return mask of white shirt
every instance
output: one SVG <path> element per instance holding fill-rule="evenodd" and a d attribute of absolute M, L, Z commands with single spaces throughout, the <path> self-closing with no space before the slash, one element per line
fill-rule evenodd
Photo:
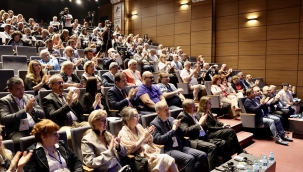
<path fill-rule="evenodd" d="M 71 111 L 67 112 L 70 113 L 71 116 L 73 121 L 77 121 L 78 119 L 76 115 Z M 59 94 L 54 93 L 58 98 L 61 103 L 64 104 L 62 101 L 62 98 L 59 97 Z M 64 101 L 67 103 L 66 98 L 65 100 L 65 96 L 63 96 Z"/>
<path fill-rule="evenodd" d="M 11 39 L 11 36 L 6 32 L 0 32 L 0 38 L 2 38 L 2 42 L 3 44 L 6 43 L 6 39 Z"/>
<path fill-rule="evenodd" d="M 190 71 L 188 71 L 184 68 L 180 73 L 180 76 L 184 82 L 184 78 L 188 77 L 189 75 L 190 77 L 190 73 L 191 74 L 193 70 L 191 68 Z M 194 74 L 191 78 L 190 82 L 188 83 L 192 85 L 197 85 L 198 83 L 197 79 L 194 77 Z"/>
<path fill-rule="evenodd" d="M 62 156 L 59 151 L 57 151 L 58 155 L 57 157 L 51 157 L 48 152 L 39 141 L 36 146 L 36 149 L 40 148 L 41 146 L 44 150 L 46 155 L 47 163 L 48 161 L 49 171 L 52 172 L 59 172 L 59 171 L 67 172 L 71 171 L 67 168 L 67 166 L 65 159 Z M 57 150 L 59 146 L 60 145 L 56 144 L 54 145 Z M 59 160 L 60 161 L 62 162 L 60 164 Z M 60 159 L 59 158 L 60 155 Z"/>
<path fill-rule="evenodd" d="M 170 67 L 170 65 L 166 66 L 167 65 L 162 62 L 159 62 L 158 64 L 159 72 L 164 72 L 169 73 Z"/>
<path fill-rule="evenodd" d="M 12 96 L 17 104 L 17 105 L 19 109 L 20 110 L 26 109 L 25 108 L 26 104 L 23 98 L 21 99 L 20 99 L 16 97 Z M 25 113 L 27 114 L 27 118 L 26 118 L 29 124 L 29 127 L 33 127 L 35 124 L 35 122 L 32 117 L 29 113 Z M 22 120 L 24 120 L 23 118 Z"/>
<path fill-rule="evenodd" d="M 137 72 L 132 71 L 133 76 L 134 76 L 136 86 L 137 85 L 141 85 L 142 83 L 136 73 Z"/>
<path fill-rule="evenodd" d="M 152 55 L 149 56 L 151 60 L 155 62 L 159 61 L 158 57 L 156 56 L 158 55 L 150 56 Z"/>
<path fill-rule="evenodd" d="M 71 20 L 69 21 L 66 20 L 65 23 L 65 27 L 72 27 L 72 25 Z M 64 15 L 67 16 L 66 19 L 74 19 L 73 18 L 71 14 L 66 14 L 68 15 Z"/>

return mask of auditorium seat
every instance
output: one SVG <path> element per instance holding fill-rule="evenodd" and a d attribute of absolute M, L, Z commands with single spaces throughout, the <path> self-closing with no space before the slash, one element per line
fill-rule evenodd
<path fill-rule="evenodd" d="M 18 70 L 27 70 L 27 57 L 25 56 L 16 56 L 8 55 L 4 55 L 1 57 L 2 61 L 2 68 L 5 69 L 14 69 L 14 75 L 18 75 Z"/>
<path fill-rule="evenodd" d="M 48 75 L 50 75 L 59 74 L 61 72 L 58 70 L 50 70 L 49 72 L 48 70 Z"/>
<path fill-rule="evenodd" d="M 103 94 L 107 108 L 108 108 L 108 117 L 119 117 L 118 112 L 120 111 L 111 108 L 109 104 L 108 99 L 107 93 L 110 88 L 113 88 L 111 87 L 102 87 L 101 89 L 101 93 Z"/>
<path fill-rule="evenodd" d="M 103 74 L 109 71 L 110 70 L 99 70 L 98 73 L 99 77 L 101 78 Z"/>
<path fill-rule="evenodd" d="M 153 122 L 153 120 L 157 115 L 157 113 L 153 113 L 149 114 L 143 115 L 140 117 L 142 122 L 142 126 L 145 128 L 149 126 L 151 122 L 152 120 Z"/>
<path fill-rule="evenodd" d="M 103 59 L 101 58 L 97 58 L 98 63 L 98 67 L 100 67 L 103 71 Z"/>
<path fill-rule="evenodd" d="M 182 79 L 180 75 L 180 71 L 178 71 L 180 70 L 176 71 L 176 75 L 178 79 L 177 87 L 179 88 L 183 88 L 183 90 L 182 94 L 185 95 L 192 95 L 193 93 L 192 89 L 191 91 L 188 83 L 183 83 Z"/>
<path fill-rule="evenodd" d="M 61 57 L 63 57 L 64 52 L 64 48 L 62 48 L 59 50 L 60 52 Z"/>
<path fill-rule="evenodd" d="M 38 53 L 39 53 L 44 49 L 46 49 L 46 47 L 39 47 L 38 49 Z"/>
<path fill-rule="evenodd" d="M 84 58 L 85 57 L 84 52 L 84 50 L 82 49 L 78 49 L 77 51 L 79 55 L 80 58 Z"/>
<path fill-rule="evenodd" d="M 189 59 L 190 62 L 197 62 L 196 56 L 190 56 Z"/>
<path fill-rule="evenodd" d="M 259 85 L 257 85 L 261 88 L 263 88 L 265 85 L 264 79 L 262 78 L 254 78 L 253 77 L 252 82 L 256 82 L 254 81 L 259 80 Z"/>
<path fill-rule="evenodd" d="M 109 129 L 110 133 L 116 137 L 118 136 L 119 132 L 122 128 L 123 126 L 122 119 L 118 119 L 120 120 L 110 121 L 109 122 Z"/>
<path fill-rule="evenodd" d="M 14 143 L 12 140 L 6 140 L 2 141 L 2 142 L 5 148 L 9 150 L 14 154 L 15 154 Z"/>
<path fill-rule="evenodd" d="M 3 55 L 13 55 L 13 46 L 9 45 L 0 45 L 0 57 Z"/>
<path fill-rule="evenodd" d="M 0 72 L 1 79 L 0 82 L 0 92 L 4 91 L 5 87 L 6 89 L 7 84 L 7 80 L 12 77 L 14 77 L 14 70 L 12 69 L 1 69 Z"/>
<path fill-rule="evenodd" d="M 37 53 L 37 49 L 36 47 L 22 46 L 18 46 L 16 47 L 17 55 L 23 55 L 27 56 L 27 61 L 31 60 L 30 59 L 30 56 L 35 56 L 39 55 Z"/>
<path fill-rule="evenodd" d="M 39 56 L 30 56 L 30 61 L 35 60 L 41 60 L 41 57 Z"/>
<path fill-rule="evenodd" d="M 82 74 L 86 71 L 82 70 L 75 70 L 75 73 L 81 80 Z"/>
<path fill-rule="evenodd" d="M 183 108 L 179 108 L 179 109 L 170 110 L 170 116 L 176 119 L 178 116 L 183 110 Z"/>
<path fill-rule="evenodd" d="M 154 72 L 156 73 L 160 72 L 159 71 L 158 63 L 160 62 L 156 61 L 153 61 Z M 157 80 L 156 79 L 156 81 L 157 81 Z"/>
<path fill-rule="evenodd" d="M 0 92 L 0 98 L 4 97 L 9 94 L 11 93 L 9 92 Z M 24 91 L 25 94 L 29 94 L 34 96 L 34 94 L 35 94 L 33 90 L 27 90 L 29 91 Z"/>
<path fill-rule="evenodd" d="M 76 155 L 81 161 L 82 163 L 83 155 L 82 157 L 81 145 L 81 141 L 85 132 L 92 127 L 88 126 L 83 126 L 85 127 L 73 128 L 71 130 L 71 135 L 73 150 Z"/>
<path fill-rule="evenodd" d="M 27 75 L 27 70 L 18 70 L 18 74 L 19 78 L 21 78 L 25 83 L 26 73 Z"/>

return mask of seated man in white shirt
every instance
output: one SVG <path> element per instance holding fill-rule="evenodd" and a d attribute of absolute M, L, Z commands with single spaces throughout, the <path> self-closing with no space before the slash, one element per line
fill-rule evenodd
<path fill-rule="evenodd" d="M 171 66 L 174 67 L 175 70 L 182 70 L 183 68 L 182 64 L 180 64 L 182 63 L 178 61 L 179 59 L 178 60 L 178 56 L 179 55 L 175 54 L 173 56 L 173 61 L 171 62 Z"/>
<path fill-rule="evenodd" d="M 4 32 L 0 32 L 0 38 L 2 38 L 2 44 L 6 44 L 6 39 L 10 40 L 11 38 L 10 33 L 11 27 L 12 26 L 8 24 L 4 24 Z"/>
<path fill-rule="evenodd" d="M 197 77 L 198 73 L 200 69 L 199 68 L 193 69 L 195 70 L 190 69 L 191 63 L 188 61 L 187 60 L 184 64 L 184 69 L 180 72 L 180 76 L 182 79 L 184 83 L 189 83 L 190 87 L 190 90 L 193 90 L 194 101 L 197 102 L 199 101 L 198 96 L 199 92 L 203 90 L 205 90 L 205 86 L 200 84 L 198 84 Z"/>

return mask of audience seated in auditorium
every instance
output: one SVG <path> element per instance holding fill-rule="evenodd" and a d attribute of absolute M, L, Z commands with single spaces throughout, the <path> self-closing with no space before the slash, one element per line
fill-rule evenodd
<path fill-rule="evenodd" d="M 221 68 L 218 72 L 218 73 L 221 77 L 222 75 L 228 79 L 229 81 L 229 77 L 231 77 L 232 72 L 232 68 L 229 68 L 229 70 L 226 64 L 222 64 Z"/>
<path fill-rule="evenodd" d="M 210 139 L 220 139 L 225 140 L 227 148 L 228 151 L 224 150 L 229 153 L 229 159 L 233 154 L 234 149 L 238 154 L 243 153 L 247 153 L 240 145 L 235 131 L 228 124 L 220 122 L 215 118 L 211 111 L 211 101 L 210 97 L 206 96 L 205 96 L 200 99 L 200 100 L 198 108 L 198 112 L 196 113 L 197 119 L 199 119 L 205 116 L 206 120 L 204 124 L 203 123 L 203 127 L 207 132 L 209 140 Z M 223 155 L 222 158 L 224 157 Z"/>
<path fill-rule="evenodd" d="M 51 39 L 49 39 L 45 41 L 46 49 L 44 50 L 47 50 L 51 56 L 52 55 L 54 57 L 61 57 L 60 51 L 56 49 L 53 48 L 53 40 Z M 56 70 L 60 70 L 58 69 L 53 69 Z M 58 63 L 58 60 L 57 61 Z"/>
<path fill-rule="evenodd" d="M 67 29 L 63 29 L 61 34 L 60 37 L 61 41 L 63 42 L 67 42 L 69 39 L 69 31 Z"/>
<path fill-rule="evenodd" d="M 173 56 L 173 61 L 171 63 L 171 67 L 172 67 L 176 70 L 181 71 L 183 68 L 183 64 L 182 66 L 181 62 L 178 61 L 178 56 L 179 55 L 175 54 Z"/>
<path fill-rule="evenodd" d="M 2 44 L 6 44 L 6 39 L 10 40 L 11 38 L 10 34 L 11 26 L 10 24 L 3 24 L 5 25 L 1 27 L 4 27 L 4 31 L 2 32 L 0 32 L 0 38 L 2 38 Z"/>
<path fill-rule="evenodd" d="M 110 105 L 109 109 L 112 109 L 121 111 L 125 106 L 133 107 L 137 106 L 136 105 L 135 97 L 138 90 L 137 88 L 132 88 L 126 87 L 127 85 L 126 77 L 124 73 L 120 72 L 119 72 L 115 74 L 114 80 L 115 82 L 115 86 L 109 89 L 108 94 L 107 92 L 109 107 Z"/>
<path fill-rule="evenodd" d="M 18 46 L 29 46 L 29 44 L 22 40 L 22 33 L 19 31 L 15 31 L 11 34 L 11 38 L 7 43 L 7 45 Z"/>
<path fill-rule="evenodd" d="M 58 50 L 62 48 L 64 48 L 63 44 L 60 38 L 60 34 L 54 34 L 52 38 L 53 42 L 53 47 Z"/>
<path fill-rule="evenodd" d="M 94 70 L 95 68 L 94 67 L 95 65 L 93 61 L 87 61 L 84 65 L 84 72 L 81 77 L 81 85 L 82 83 L 85 88 L 85 86 L 87 81 L 89 77 L 96 77 L 97 81 L 97 88 L 100 92 L 101 89 L 101 86 L 102 82 L 100 77 L 98 76 L 100 75 L 95 75 Z"/>
<path fill-rule="evenodd" d="M 170 117 L 169 109 L 165 101 L 160 101 L 155 105 L 155 109 L 158 115 L 151 123 L 150 125 L 155 127 L 153 134 L 155 144 L 164 145 L 164 152 L 174 158 L 176 163 L 181 167 L 184 167 L 184 172 L 203 171 L 209 171 L 207 163 L 207 157 L 206 153 L 196 149 L 191 148 L 186 146 L 186 141 L 184 137 L 184 134 L 180 127 L 180 121 Z M 203 165 L 206 164 L 207 166 Z"/>
<path fill-rule="evenodd" d="M 127 80 L 127 84 L 128 86 L 132 86 L 137 85 L 137 86 L 142 84 L 142 80 L 140 72 L 137 69 L 136 71 L 137 67 L 137 61 L 133 59 L 131 59 L 128 63 L 128 69 L 123 70 L 123 72 L 125 75 Z"/>
<path fill-rule="evenodd" d="M 207 81 L 212 81 L 212 77 L 215 75 L 219 75 L 218 70 L 219 72 L 219 68 L 217 64 L 214 65 L 209 67 L 206 72 L 204 80 Z"/>
<path fill-rule="evenodd" d="M 140 117 L 136 109 L 130 107 L 126 107 L 121 111 L 122 121 L 124 125 L 117 136 L 121 139 L 122 146 L 123 144 L 126 148 L 128 154 L 138 154 L 143 157 L 147 158 L 148 162 L 148 172 L 157 171 L 164 171 L 177 172 L 178 170 L 174 158 L 166 154 L 160 154 L 160 149 L 153 142 L 153 137 L 151 134 L 155 131 L 155 126 L 151 126 L 144 129 L 138 122 Z"/>
<path fill-rule="evenodd" d="M 83 172 L 82 163 L 72 150 L 63 141 L 59 141 L 59 133 L 58 135 L 59 127 L 57 124 L 52 121 L 48 119 L 45 119 L 35 125 L 31 133 L 31 135 L 35 136 L 36 143 L 35 143 L 28 148 L 27 147 L 27 151 L 33 150 L 33 154 L 28 163 L 24 167 L 24 172 L 33 171 L 58 171 L 59 169 L 63 171 L 72 171 Z"/>
<path fill-rule="evenodd" d="M 159 60 L 157 55 L 156 54 L 156 50 L 154 49 L 150 49 L 149 52 L 149 57 L 151 61 L 158 62 Z"/>
<path fill-rule="evenodd" d="M 109 67 L 109 71 L 103 74 L 102 77 L 102 85 L 105 87 L 111 87 L 115 85 L 115 80 L 114 82 L 115 75 L 118 71 L 119 70 L 119 66 L 117 62 L 112 62 Z"/>
<path fill-rule="evenodd" d="M 247 113 L 254 113 L 256 122 L 254 125 L 259 126 L 263 124 L 269 128 L 271 132 L 275 139 L 276 143 L 284 145 L 288 145 L 288 142 L 285 141 L 291 141 L 293 140 L 287 136 L 284 131 L 283 127 L 279 118 L 273 115 L 268 113 L 268 109 L 269 105 L 265 104 L 268 102 L 269 98 L 264 98 L 260 99 L 261 94 L 260 93 L 260 88 L 256 86 L 252 89 L 247 89 L 246 93 L 247 97 L 247 98 L 244 103 L 245 108 Z"/>
<path fill-rule="evenodd" d="M 63 53 L 63 57 L 59 58 L 59 63 L 61 63 L 67 61 L 72 62 L 74 64 L 73 67 L 74 69 L 83 70 L 82 59 L 83 58 L 75 58 L 74 55 L 75 51 L 76 51 L 78 50 L 74 50 L 71 46 L 67 46 L 64 50 Z"/>
<path fill-rule="evenodd" d="M 205 86 L 200 84 L 198 84 L 197 77 L 195 76 L 200 69 L 198 68 L 194 69 L 190 69 L 191 63 L 188 61 L 187 60 L 184 64 L 184 69 L 180 72 L 180 76 L 182 79 L 184 83 L 189 83 L 190 89 L 191 90 L 193 90 L 193 93 L 194 101 L 197 102 L 199 101 L 198 96 L 199 92 L 203 90 L 205 90 Z"/>
<path fill-rule="evenodd" d="M 230 104 L 233 109 L 238 111 L 241 110 L 238 105 L 238 99 L 236 94 L 232 92 L 230 88 L 223 85 L 222 84 L 222 80 L 220 76 L 219 75 L 215 75 L 213 78 L 211 87 L 211 91 L 213 95 L 216 95 L 220 97 L 220 102 L 226 103 Z"/>
<path fill-rule="evenodd" d="M 184 95 L 180 93 L 184 91 L 182 90 L 184 89 L 180 88 L 177 89 L 174 84 L 168 82 L 170 81 L 169 74 L 164 72 L 159 74 L 158 83 L 157 85 L 162 93 L 169 107 L 173 106 L 180 107 L 181 107 L 182 103 L 185 99 Z"/>
<path fill-rule="evenodd" d="M 179 60 L 185 69 L 185 62 L 188 61 L 188 57 L 187 54 L 183 53 L 181 55 L 181 59 Z"/>
<path fill-rule="evenodd" d="M 91 127 L 84 135 L 81 141 L 81 147 L 83 158 L 83 162 L 87 167 L 92 168 L 97 172 L 109 171 L 112 172 L 118 172 L 122 167 L 119 160 L 127 155 L 127 151 L 125 147 L 121 143 L 119 137 L 114 137 L 111 133 L 107 131 L 107 121 L 106 119 L 107 115 L 106 111 L 102 110 L 94 110 L 89 116 L 88 121 Z"/>
<path fill-rule="evenodd" d="M 237 75 L 239 79 L 239 82 L 242 87 L 243 89 L 244 87 L 244 91 L 249 88 L 251 88 L 250 84 L 247 83 L 244 77 L 244 76 L 243 72 L 239 72 Z"/>
<path fill-rule="evenodd" d="M 101 93 L 98 93 L 97 84 L 97 78 L 95 77 L 89 77 L 86 83 L 86 92 L 83 96 L 83 104 L 84 112 L 85 114 L 89 114 L 93 111 L 99 109 L 104 109 L 103 105 L 101 104 L 101 100 L 102 96 Z"/>
<path fill-rule="evenodd" d="M 25 86 L 25 90 L 34 90 L 36 96 L 37 94 L 38 96 L 38 91 L 41 90 L 48 90 L 50 89 L 48 85 L 49 78 L 50 76 L 45 73 L 44 70 L 43 71 L 41 65 L 38 60 L 33 60 L 29 62 L 27 73 L 24 82 Z M 48 53 L 47 50 L 46 53 Z"/>
<path fill-rule="evenodd" d="M 108 51 L 108 55 L 107 57 L 103 57 L 103 70 L 109 70 L 109 66 L 112 62 L 116 62 L 116 59 L 120 56 L 117 52 L 116 54 L 116 50 L 112 48 L 109 48 Z"/>
<path fill-rule="evenodd" d="M 137 97 L 139 102 L 137 109 L 141 111 L 155 111 L 155 104 L 160 101 L 165 101 L 165 99 L 160 90 L 156 85 L 153 85 L 154 81 L 154 77 L 152 73 L 147 71 L 145 72 L 144 72 L 142 76 L 143 78 L 143 84 L 137 87 L 138 88 L 138 92 L 136 94 Z"/>
<path fill-rule="evenodd" d="M 55 57 L 51 56 L 50 55 L 49 51 L 46 49 L 42 50 L 41 49 L 40 55 L 41 59 L 39 60 L 38 60 L 42 67 L 42 70 L 46 72 L 46 73 L 51 70 L 59 70 L 59 66 L 58 61 Z"/>
<path fill-rule="evenodd" d="M 191 148 L 194 148 L 202 151 L 208 154 L 208 159 L 209 169 L 212 170 L 217 166 L 220 164 L 218 163 L 217 163 L 219 154 L 221 151 L 223 155 L 222 157 L 224 162 L 225 162 L 231 159 L 231 157 L 228 152 L 227 146 L 225 143 L 225 141 L 217 138 L 210 139 L 209 140 L 208 135 L 206 130 L 204 130 L 203 125 L 205 124 L 207 117 L 207 115 L 200 115 L 198 120 L 198 118 L 196 114 L 195 115 L 196 109 L 195 102 L 191 99 L 185 99 L 183 102 L 182 106 L 184 111 L 179 114 L 177 118 L 181 120 L 180 123 L 180 127 L 186 137 L 189 137 Z"/>
<path fill-rule="evenodd" d="M 200 55 L 196 57 L 196 61 L 197 63 L 200 62 L 202 64 L 206 63 L 205 62 L 205 60 L 203 56 L 204 55 Z"/>
<path fill-rule="evenodd" d="M 172 68 L 171 64 L 172 63 L 167 61 L 167 56 L 165 54 L 161 54 L 159 58 L 158 69 L 159 67 L 159 72 L 163 72 L 170 73 L 170 69 Z"/>
<path fill-rule="evenodd" d="M 80 82 L 80 80 L 78 76 L 73 73 L 74 70 L 73 69 L 74 64 L 72 62 L 66 61 L 61 64 L 62 65 L 61 69 L 60 74 L 64 82 L 63 86 L 65 87 L 63 88 L 73 87 L 82 88 L 83 86 Z"/>
<path fill-rule="evenodd" d="M 299 113 L 300 111 L 300 107 L 299 102 L 294 102 L 292 94 L 289 91 L 289 84 L 287 83 L 282 83 L 282 89 L 277 93 L 281 96 L 280 97 L 279 99 L 285 104 L 292 106 L 295 110 L 295 114 Z"/>
<path fill-rule="evenodd" d="M 30 44 L 31 44 L 32 41 L 36 41 L 36 38 L 33 36 L 31 36 L 31 32 L 30 27 L 29 29 L 28 27 L 24 29 L 24 34 L 22 38 L 23 40 L 24 41 Z"/>
<path fill-rule="evenodd" d="M 67 135 L 70 139 L 70 132 L 68 132 L 71 128 L 74 128 L 83 126 L 88 125 L 87 122 L 82 122 L 85 118 L 83 114 L 84 110 L 82 106 L 78 100 L 79 99 L 80 91 L 79 89 L 72 89 L 67 93 L 63 92 L 64 90 L 63 84 L 63 80 L 60 75 L 56 74 L 51 76 L 49 80 L 49 85 L 52 90 L 52 92 L 42 99 L 44 111 L 46 112 L 46 118 L 50 119 L 60 126 L 60 130 L 67 131 Z"/>
<path fill-rule="evenodd" d="M 235 75 L 235 77 L 234 75 L 231 79 L 231 86 L 237 94 L 241 94 L 241 92 L 244 96 L 245 94 L 246 88 L 243 86 L 242 85 L 239 80 L 239 77 Z M 220 75 L 223 76 L 225 75 Z"/>
<path fill-rule="evenodd" d="M 134 55 L 133 59 L 137 61 L 137 63 L 141 64 L 143 72 L 144 71 L 148 71 L 153 72 L 154 70 L 154 68 L 152 64 L 150 63 L 151 59 L 149 57 L 148 52 L 143 52 L 143 46 L 138 46 L 137 49 L 137 53 L 135 54 Z"/>
<path fill-rule="evenodd" d="M 24 84 L 21 78 L 17 77 L 11 77 L 7 82 L 8 90 L 10 93 L 4 97 L 0 99 L 1 124 L 4 125 L 7 133 L 8 139 L 13 140 L 15 146 L 15 150 L 20 150 L 20 138 L 22 137 L 29 136 L 31 130 L 33 126 L 37 123 L 39 119 L 44 119 L 45 115 L 43 111 L 39 105 L 38 105 L 33 96 L 28 94 L 24 94 Z"/>
<path fill-rule="evenodd" d="M 71 46 L 73 49 L 74 50 L 73 55 L 72 57 L 77 59 L 80 58 L 80 57 L 77 50 L 76 46 L 77 42 L 73 39 L 69 39 L 67 42 L 67 46 Z M 80 70 L 82 70 L 81 68 Z M 63 55 L 64 57 L 64 54 Z"/>

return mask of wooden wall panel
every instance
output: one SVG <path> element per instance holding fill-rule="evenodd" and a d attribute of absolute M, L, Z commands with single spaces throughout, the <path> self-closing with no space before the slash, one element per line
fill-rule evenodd
<path fill-rule="evenodd" d="M 299 32 L 299 23 L 292 23 L 288 24 L 274 25 L 267 26 L 267 38 L 268 40 L 275 39 L 283 39 L 298 38 Z"/>
<path fill-rule="evenodd" d="M 240 29 L 242 27 L 251 27 L 262 26 L 267 25 L 267 12 L 263 12 L 265 11 L 261 12 L 254 12 L 250 13 L 242 14 L 239 15 L 239 25 Z M 256 18 L 256 20 L 254 21 L 249 21 L 250 18 Z"/>
<path fill-rule="evenodd" d="M 212 29 L 212 18 L 210 17 L 206 18 L 204 18 L 192 20 L 191 23 L 191 31 L 193 32 L 195 31 L 210 30 Z M 303 28 L 302 30 L 302 35 L 303 33 Z"/>
<path fill-rule="evenodd" d="M 192 20 L 195 19 L 201 18 L 212 17 L 212 5 L 210 4 L 206 5 L 200 6 L 192 6 L 191 13 L 191 18 Z"/>
<path fill-rule="evenodd" d="M 157 43 L 162 44 L 166 47 L 172 47 L 174 43 L 174 35 L 169 35 L 167 36 L 160 36 L 162 37 L 158 36 L 157 37 Z"/>
<path fill-rule="evenodd" d="M 174 3 L 170 2 L 166 3 L 157 5 L 157 15 L 160 15 L 169 13 L 173 13 L 174 11 Z"/>
<path fill-rule="evenodd" d="M 201 1 L 198 3 L 193 3 L 191 4 L 193 7 L 205 5 L 212 4 L 212 1 L 214 0 L 203 0 L 205 1 Z M 184 0 L 180 0 L 178 1 L 182 1 Z M 191 0 L 187 0 L 189 1 Z"/>
<path fill-rule="evenodd" d="M 157 29 L 157 36 L 173 35 L 174 35 L 174 24 L 169 24 L 171 25 L 166 25 L 158 26 Z"/>
<path fill-rule="evenodd" d="M 175 19 L 174 13 L 169 13 L 171 14 L 158 15 L 157 18 L 157 24 L 158 26 L 163 25 L 172 24 L 174 23 L 174 19 Z"/>
<path fill-rule="evenodd" d="M 191 13 L 190 12 L 192 11 L 179 11 L 181 12 L 176 12 L 175 15 L 175 23 L 186 22 L 191 20 L 190 17 Z"/>
<path fill-rule="evenodd" d="M 295 22 L 299 22 L 300 16 L 300 7 L 293 7 L 291 8 L 280 9 L 274 10 L 269 10 L 268 13 L 267 20 L 268 18 L 267 24 L 270 25 L 277 24 L 290 23 Z"/>
<path fill-rule="evenodd" d="M 266 26 L 262 26 L 258 27 L 253 27 L 243 28 L 239 28 L 239 41 L 255 41 L 266 40 Z"/>
<path fill-rule="evenodd" d="M 129 5 L 130 9 L 134 10 L 142 8 L 141 7 L 141 3 L 142 5 L 141 0 L 131 0 L 133 1 L 129 1 Z"/>
<path fill-rule="evenodd" d="M 133 19 L 130 21 L 131 25 L 131 29 L 134 30 L 141 29 L 142 24 L 141 19 L 140 17 L 135 18 L 137 19 Z"/>
<path fill-rule="evenodd" d="M 236 15 L 232 15 L 234 16 L 230 16 L 220 17 L 216 18 L 216 26 L 217 24 L 216 30 L 228 29 L 237 28 L 238 28 L 238 16 Z"/>
<path fill-rule="evenodd" d="M 176 1 L 175 2 L 174 7 L 175 9 L 174 10 L 175 12 L 180 11 L 186 11 L 191 9 L 192 4 L 191 4 L 189 1 L 187 5 L 183 5 L 181 4 L 187 1 L 178 0 Z"/>
<path fill-rule="evenodd" d="M 271 40 L 267 41 L 267 54 L 297 54 L 298 52 L 298 39 L 289 39 L 287 40 Z"/>
<path fill-rule="evenodd" d="M 143 8 L 152 6 L 156 6 L 157 4 L 155 0 L 150 1 L 152 0 L 142 0 L 141 3 L 141 7 Z"/>
<path fill-rule="evenodd" d="M 177 23 L 173 26 L 175 26 L 175 33 L 181 34 L 186 33 L 190 33 L 191 29 L 190 28 L 190 24 L 192 23 L 188 22 L 184 22 L 182 23 Z"/>
<path fill-rule="evenodd" d="M 141 14 L 142 16 L 140 17 L 144 18 L 147 17 L 156 16 L 157 14 L 156 10 L 157 12 L 157 6 L 149 6 L 151 7 L 144 8 L 141 10 Z"/>
<path fill-rule="evenodd" d="M 289 1 L 281 0 L 267 0 L 268 6 L 268 10 L 275 9 L 286 8 L 291 7 L 295 7 L 300 6 L 300 0 L 293 0 Z"/>
<path fill-rule="evenodd" d="M 225 16 L 238 14 L 238 1 L 233 1 L 231 2 L 230 2 L 222 4 L 217 4 L 216 9 L 216 14 L 218 17 L 221 16 Z"/>
<path fill-rule="evenodd" d="M 185 52 L 189 57 L 190 53 L 190 46 L 188 45 L 182 45 L 181 47 L 184 53 Z M 179 46 L 180 45 L 175 45 L 175 47 Z"/>
<path fill-rule="evenodd" d="M 286 70 L 297 70 L 298 60 L 298 55 L 267 55 L 266 62 L 266 68 L 268 69 L 279 70 L 283 69 L 283 71 Z"/>
<path fill-rule="evenodd" d="M 303 97 L 303 87 L 301 87 L 297 86 L 297 97 Z"/>
<path fill-rule="evenodd" d="M 233 42 L 235 43 L 217 43 L 216 46 L 216 56 L 233 56 L 238 55 L 238 42 Z"/>
<path fill-rule="evenodd" d="M 237 29 L 228 29 L 224 30 L 218 30 L 216 33 L 216 41 L 217 43 L 232 42 L 238 42 L 238 34 L 239 30 Z"/>
<path fill-rule="evenodd" d="M 156 17 L 146 17 L 148 18 L 143 18 L 142 21 L 142 28 L 156 27 L 155 26 L 157 25 L 156 21 Z"/>
<path fill-rule="evenodd" d="M 299 70 L 303 70 L 303 55 L 301 54 L 299 54 L 298 63 L 298 68 Z"/>
<path fill-rule="evenodd" d="M 157 32 L 157 27 L 150 27 L 146 28 L 142 28 L 141 32 L 142 30 L 142 35 L 147 34 L 148 34 L 148 37 L 154 42 L 156 42 L 156 39 L 155 41 L 157 34 L 156 30 Z"/>
<path fill-rule="evenodd" d="M 303 39 L 300 39 L 299 44 L 299 54 L 303 54 Z"/>
<path fill-rule="evenodd" d="M 241 70 L 246 71 L 248 69 L 263 69 L 264 71 L 265 67 L 265 56 L 240 56 L 239 58 L 239 62 L 238 69 Z"/>
<path fill-rule="evenodd" d="M 175 33 L 174 38 L 174 46 L 178 46 L 178 45 L 182 46 L 186 46 L 190 45 L 190 34 L 184 34 L 176 35 Z M 189 53 L 188 51 L 184 51 L 183 49 L 184 52 Z"/>
<path fill-rule="evenodd" d="M 281 85 L 282 82 L 286 82 L 292 84 L 292 85 L 296 85 L 297 83 L 297 71 L 293 71 L 277 70 L 266 70 L 266 83 L 268 83 L 276 85 Z"/>
<path fill-rule="evenodd" d="M 267 84 L 267 81 L 265 76 L 266 76 L 265 70 L 253 69 L 245 69 L 247 70 L 243 70 L 245 77 L 248 73 L 249 74 L 254 78 L 263 78 L 265 80 L 265 84 Z"/>
<path fill-rule="evenodd" d="M 298 71 L 298 75 L 297 82 L 298 80 L 297 86 L 303 86 L 303 71 Z M 300 89 L 302 90 L 301 93 L 303 93 L 303 87 Z M 298 88 L 297 91 L 299 90 Z"/>
<path fill-rule="evenodd" d="M 221 4 L 229 2 L 238 1 L 236 0 L 220 0 L 215 2 L 218 4 Z"/>
<path fill-rule="evenodd" d="M 240 0 L 239 3 L 239 12 L 240 14 L 243 13 L 253 12 L 258 11 L 262 11 L 266 10 L 267 4 L 268 3 L 264 0 Z"/>
<path fill-rule="evenodd" d="M 300 22 L 300 34 L 299 32 L 300 38 L 303 38 L 303 22 Z M 303 11 L 303 10 L 302 9 L 302 11 Z"/>
<path fill-rule="evenodd" d="M 211 43 L 211 30 L 207 30 L 209 31 L 192 32 L 191 33 L 191 44 L 209 43 Z"/>
<path fill-rule="evenodd" d="M 157 0 L 157 3 L 158 5 L 161 4 L 174 1 L 175 0 Z"/>
<path fill-rule="evenodd" d="M 203 58 L 208 57 L 208 59 L 211 55 L 211 44 L 207 43 L 208 44 L 195 44 L 191 45 L 191 56 L 197 56 L 201 54 L 205 57 Z"/>
<path fill-rule="evenodd" d="M 239 42 L 239 55 L 265 55 L 266 53 L 266 41 L 253 41 L 249 42 Z"/>
<path fill-rule="evenodd" d="M 237 63 L 238 65 L 238 56 L 225 56 L 223 57 L 217 56 L 216 61 L 216 63 L 223 64 L 227 64 L 228 68 L 236 69 L 238 68 Z"/>

